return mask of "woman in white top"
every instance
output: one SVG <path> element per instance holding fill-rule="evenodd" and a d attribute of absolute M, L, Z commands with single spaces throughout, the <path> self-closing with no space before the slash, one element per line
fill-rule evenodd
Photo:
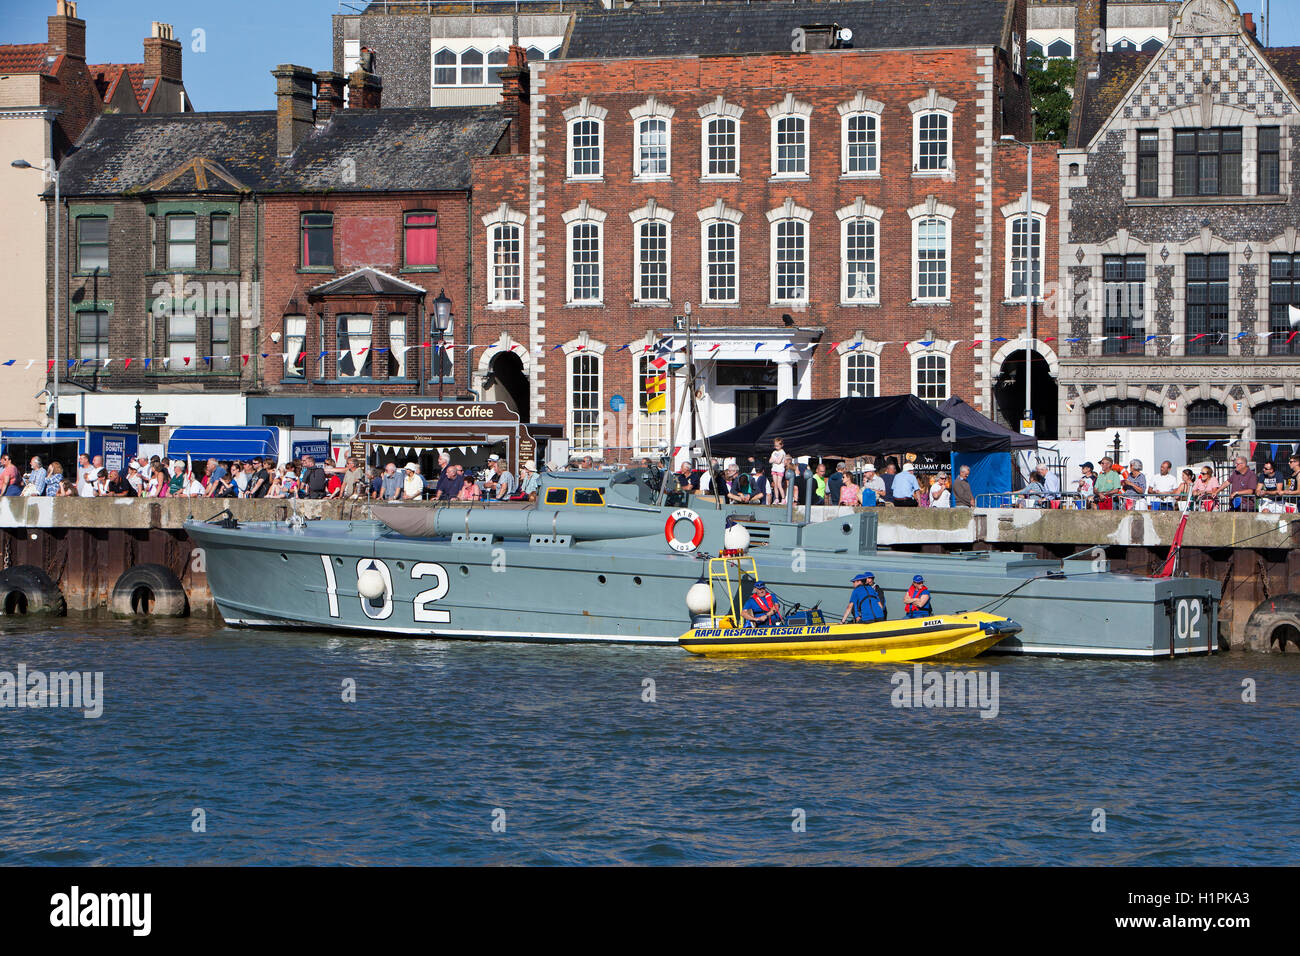
<path fill-rule="evenodd" d="M 769 460 L 771 474 L 772 494 L 772 501 L 773 505 L 785 503 L 785 488 L 786 454 L 783 449 L 783 440 L 777 437 L 774 441 L 774 450 L 771 454 Z"/>

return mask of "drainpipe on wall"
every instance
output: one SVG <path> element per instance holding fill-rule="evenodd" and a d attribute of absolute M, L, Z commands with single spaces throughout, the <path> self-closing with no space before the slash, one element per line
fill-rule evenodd
<path fill-rule="evenodd" d="M 474 218 L 472 192 L 467 194 L 467 257 L 465 315 L 465 347 L 463 351 L 467 365 L 466 376 L 466 389 L 477 397 L 477 393 L 473 390 L 473 366 L 472 361 L 473 329 L 473 266 Z"/>

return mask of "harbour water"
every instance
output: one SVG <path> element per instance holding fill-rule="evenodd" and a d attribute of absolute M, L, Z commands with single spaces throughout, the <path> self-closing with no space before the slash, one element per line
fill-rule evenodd
<path fill-rule="evenodd" d="M 1300 795 L 1300 655 L 1237 655 L 1141 663 L 998 658 L 923 670 L 983 672 L 986 691 L 996 674 L 996 717 L 975 707 L 899 707 L 902 666 L 699 660 L 671 648 L 546 646 L 356 638 L 331 634 L 234 631 L 203 621 L 138 623 L 72 618 L 58 620 L 12 619 L 0 624 L 0 672 L 103 672 L 102 715 L 89 719 L 77 708 L 0 708 L 0 864 L 872 864 L 1293 865 L 1300 861 L 1300 824 L 1291 810 Z"/>

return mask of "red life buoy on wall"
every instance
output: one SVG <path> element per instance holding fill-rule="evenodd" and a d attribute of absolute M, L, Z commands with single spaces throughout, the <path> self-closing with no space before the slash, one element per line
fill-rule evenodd
<path fill-rule="evenodd" d="M 689 508 L 680 508 L 671 513 L 665 524 L 665 538 L 670 548 L 680 553 L 687 553 L 694 552 L 702 542 L 704 535 L 704 526 L 698 514 Z M 688 541 L 679 539 L 676 535 L 676 527 L 679 521 L 690 521 L 694 527 L 693 537 Z"/>

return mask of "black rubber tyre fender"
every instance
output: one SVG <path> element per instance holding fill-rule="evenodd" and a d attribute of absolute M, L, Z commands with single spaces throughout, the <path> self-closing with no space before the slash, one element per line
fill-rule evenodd
<path fill-rule="evenodd" d="M 1292 636 L 1293 640 L 1300 639 L 1300 594 L 1288 593 L 1261 602 L 1252 613 L 1245 628 L 1245 636 L 1247 648 L 1256 652 L 1271 652 L 1275 633 L 1282 627 L 1288 625 L 1296 630 L 1297 634 Z M 1285 652 L 1286 648 L 1285 636 L 1279 635 L 1281 645 L 1278 650 Z"/>
<path fill-rule="evenodd" d="M 179 579 L 169 568 L 161 564 L 147 563 L 134 566 L 122 574 L 114 586 L 110 600 L 110 608 L 114 615 L 124 617 L 183 617 L 189 615 L 189 604 L 187 595 Z"/>
<path fill-rule="evenodd" d="M 19 565 L 0 572 L 0 612 L 11 617 L 31 613 L 66 614 L 66 601 L 58 586 L 43 569 L 33 565 Z"/>

